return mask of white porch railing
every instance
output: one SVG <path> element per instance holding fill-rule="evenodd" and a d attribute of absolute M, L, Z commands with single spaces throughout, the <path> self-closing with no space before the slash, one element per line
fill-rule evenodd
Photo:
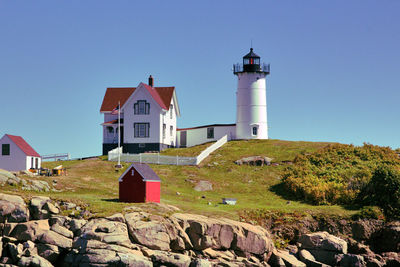
<path fill-rule="evenodd" d="M 191 157 L 169 156 L 161 155 L 158 153 L 146 153 L 136 154 L 122 153 L 122 147 L 119 148 L 121 153 L 120 160 L 124 162 L 135 162 L 155 164 L 168 165 L 198 165 L 207 157 L 213 152 L 219 148 L 226 143 L 228 139 L 226 134 L 225 136 L 221 138 L 215 143 L 209 146 L 196 157 Z M 118 148 L 108 151 L 108 161 L 118 161 Z"/>

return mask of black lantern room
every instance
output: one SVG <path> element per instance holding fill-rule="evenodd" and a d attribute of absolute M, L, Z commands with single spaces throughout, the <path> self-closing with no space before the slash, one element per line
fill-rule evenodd
<path fill-rule="evenodd" d="M 253 48 L 250 48 L 250 52 L 243 57 L 243 65 L 237 64 L 236 63 L 233 67 L 234 73 L 235 74 L 246 72 L 262 72 L 266 74 L 269 74 L 269 64 L 262 64 L 261 66 L 260 60 L 260 56 L 253 52 Z"/>
<path fill-rule="evenodd" d="M 250 52 L 243 57 L 243 71 L 248 72 L 252 72 L 259 71 L 260 69 L 260 58 L 258 55 L 253 52 L 253 48 L 250 48 Z"/>

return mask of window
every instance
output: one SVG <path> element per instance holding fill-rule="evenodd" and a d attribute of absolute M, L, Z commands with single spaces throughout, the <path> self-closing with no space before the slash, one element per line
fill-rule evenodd
<path fill-rule="evenodd" d="M 2 144 L 2 155 L 10 155 L 10 144 Z"/>
<path fill-rule="evenodd" d="M 139 143 L 139 148 L 145 148 L 145 143 Z"/>
<path fill-rule="evenodd" d="M 212 126 L 211 128 L 207 128 L 207 138 L 209 139 L 213 139 L 214 137 L 214 129 Z"/>
<path fill-rule="evenodd" d="M 134 105 L 134 114 L 137 115 L 149 114 L 150 108 L 150 104 L 145 100 L 138 100 Z"/>
<path fill-rule="evenodd" d="M 134 123 L 134 137 L 144 138 L 149 137 L 149 132 L 150 124 L 148 123 Z"/>
<path fill-rule="evenodd" d="M 170 137 L 173 137 L 173 126 L 170 126 Z"/>
<path fill-rule="evenodd" d="M 38 169 L 39 167 L 38 158 L 35 158 L 35 169 Z"/>
<path fill-rule="evenodd" d="M 113 127 L 107 127 L 108 134 L 109 133 L 113 133 L 114 131 Z"/>
<path fill-rule="evenodd" d="M 163 137 L 161 138 L 165 139 L 166 135 L 166 124 L 163 124 L 163 136 L 162 134 Z"/>
<path fill-rule="evenodd" d="M 258 132 L 258 128 L 256 127 L 252 127 L 252 134 L 253 136 L 257 136 Z"/>
<path fill-rule="evenodd" d="M 174 118 L 173 117 L 173 106 L 171 103 L 170 108 L 170 119 Z"/>

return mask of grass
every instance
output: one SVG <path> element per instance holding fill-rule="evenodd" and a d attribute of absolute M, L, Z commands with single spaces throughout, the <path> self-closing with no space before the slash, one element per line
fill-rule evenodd
<path fill-rule="evenodd" d="M 298 153 L 310 153 L 327 145 L 329 143 L 315 142 L 299 142 L 276 140 L 250 140 L 248 141 L 233 141 L 229 142 L 213 153 L 198 166 L 150 165 L 162 179 L 161 188 L 161 202 L 179 207 L 183 212 L 225 217 L 238 219 L 239 213 L 244 210 L 263 209 L 288 213 L 297 211 L 341 215 L 350 215 L 356 212 L 340 206 L 315 206 L 293 200 L 279 186 L 281 174 L 285 166 L 283 162 L 293 160 Z M 53 178 L 57 180 L 56 188 L 64 191 L 41 193 L 55 199 L 61 199 L 87 205 L 90 211 L 98 216 L 105 216 L 120 212 L 125 208 L 134 206 L 139 208 L 157 210 L 158 205 L 123 203 L 118 202 L 118 178 L 129 165 L 128 163 L 123 163 L 123 169 L 115 170 L 115 162 L 109 162 L 103 156 L 102 158 L 73 161 L 43 162 L 44 167 L 52 168 L 61 164 L 67 168 L 67 176 L 40 178 L 52 182 Z M 237 166 L 234 161 L 243 157 L 255 155 L 273 157 L 273 162 L 281 163 L 277 166 Z M 168 149 L 161 154 L 169 155 L 194 156 L 199 154 L 208 144 L 194 147 L 181 149 Z M 198 192 L 193 189 L 195 183 L 200 180 L 206 180 L 211 182 L 213 186 L 213 191 Z M 1 191 L 27 196 L 39 194 L 21 190 L 17 187 L 6 186 Z M 238 198 L 235 206 L 224 205 L 220 204 L 222 197 L 229 197 Z"/>

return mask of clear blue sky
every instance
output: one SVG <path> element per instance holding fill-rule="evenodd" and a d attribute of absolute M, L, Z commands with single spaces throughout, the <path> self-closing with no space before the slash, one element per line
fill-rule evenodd
<path fill-rule="evenodd" d="M 176 86 L 182 116 L 178 121 L 178 128 L 217 123 L 235 123 L 235 105 L 236 77 L 232 73 L 232 64 L 239 62 L 248 51 L 252 39 L 254 49 L 264 62 L 271 63 L 271 74 L 267 80 L 268 118 L 271 138 L 289 140 L 330 141 L 360 145 L 364 142 L 396 148 L 400 147 L 400 1 L 340 1 L 183 1 L 103 1 L 99 0 L 45 1 L 0 1 L 0 137 L 5 133 L 23 136 L 40 154 L 68 152 L 74 157 L 101 155 L 102 137 L 100 107 L 106 88 L 119 86 L 134 87 L 143 82 L 152 74 L 155 79 L 155 86 Z"/>

